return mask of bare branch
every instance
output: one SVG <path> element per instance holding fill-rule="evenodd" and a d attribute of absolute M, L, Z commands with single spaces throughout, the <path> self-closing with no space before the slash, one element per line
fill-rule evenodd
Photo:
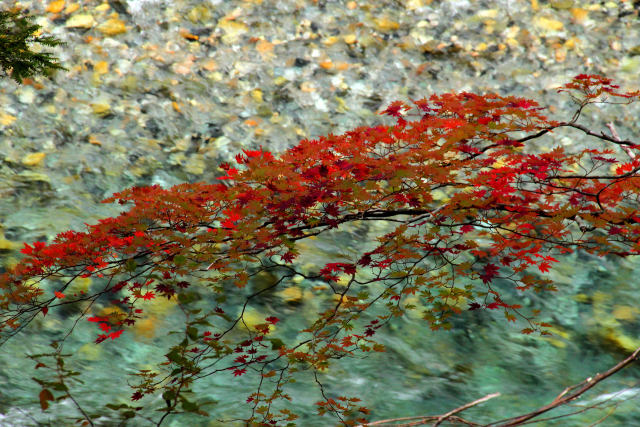
<path fill-rule="evenodd" d="M 568 403 L 577 398 L 585 392 L 593 387 L 600 382 L 616 373 L 632 363 L 640 356 L 640 348 L 637 348 L 631 355 L 602 374 L 597 374 L 593 377 L 590 377 L 578 384 L 570 386 L 561 393 L 549 404 L 527 414 L 504 420 L 488 424 L 486 426 L 507 427 L 521 425 L 526 421 L 551 410 L 557 407 Z M 572 393 L 571 390 L 577 390 Z"/>
<path fill-rule="evenodd" d="M 455 421 L 474 426 L 479 425 L 468 421 L 452 416 L 469 408 L 485 402 L 501 395 L 501 393 L 492 393 L 476 400 L 465 404 L 448 412 L 445 414 L 438 416 L 416 416 L 390 419 L 380 420 L 378 421 L 357 426 L 358 427 L 362 427 L 378 425 L 399 421 L 405 421 L 419 419 L 419 421 L 413 423 L 399 424 L 394 424 L 394 427 L 406 427 L 424 424 L 429 421 L 435 421 L 434 427 L 439 426 L 442 422 L 455 418 Z"/>
<path fill-rule="evenodd" d="M 527 424 L 529 420 L 558 407 L 565 405 L 574 400 L 603 380 L 613 375 L 635 361 L 640 357 L 640 348 L 637 348 L 634 352 L 625 359 L 601 374 L 597 374 L 584 380 L 580 383 L 567 387 L 549 404 L 529 413 L 511 418 L 490 423 L 481 427 L 509 427 Z M 482 425 L 461 418 L 454 415 L 472 407 L 496 397 L 500 396 L 500 393 L 493 393 L 459 407 L 451 411 L 439 416 L 417 416 L 397 418 L 381 420 L 357 426 L 358 427 L 378 426 L 400 421 L 418 420 L 414 422 L 399 424 L 389 424 L 395 427 L 406 427 L 433 423 L 434 427 L 438 426 L 444 421 L 456 422 L 472 426 L 480 426 Z M 594 405 L 579 412 L 594 408 L 598 405 Z"/>
<path fill-rule="evenodd" d="M 621 140 L 614 126 L 613 122 L 609 122 L 608 124 L 607 122 L 607 126 L 610 130 L 614 139 L 618 141 L 622 141 Z M 623 150 L 624 150 L 631 159 L 633 159 L 636 157 L 635 153 L 631 151 L 631 150 L 628 146 L 624 145 L 622 145 Z"/>

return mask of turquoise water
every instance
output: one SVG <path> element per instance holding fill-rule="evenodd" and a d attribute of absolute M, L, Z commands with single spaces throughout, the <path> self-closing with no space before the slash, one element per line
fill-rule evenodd
<path fill-rule="evenodd" d="M 519 299 L 526 310 L 542 309 L 541 318 L 553 322 L 554 336 L 546 338 L 519 334 L 522 324 L 507 323 L 500 313 L 489 311 L 468 311 L 455 318 L 453 331 L 433 331 L 413 313 L 397 319 L 379 332 L 379 338 L 389 351 L 334 362 L 327 372 L 319 375 L 326 392 L 360 397 L 371 411 L 371 420 L 414 415 L 440 414 L 490 393 L 499 392 L 503 395 L 465 412 L 467 418 L 476 422 L 487 422 L 527 412 L 547 403 L 567 386 L 607 369 L 625 356 L 625 339 L 636 343 L 637 318 L 635 314 L 634 263 L 627 260 L 601 259 L 583 254 L 572 254 L 564 258 L 550 273 L 559 289 L 555 294 L 527 295 L 505 292 L 511 298 Z M 96 410 L 112 400 L 127 403 L 131 392 L 124 382 L 127 374 L 162 361 L 163 348 L 180 341 L 165 334 L 173 327 L 178 328 L 184 318 L 178 310 L 169 311 L 155 320 L 156 337 L 148 338 L 128 332 L 115 342 L 107 341 L 98 346 L 91 344 L 98 331 L 94 324 L 81 321 L 63 349 L 77 355 L 66 364 L 81 372 L 84 384 L 72 388 L 82 406 Z M 45 320 L 39 320 L 19 337 L 5 344 L 1 359 L 3 363 L 2 378 L 8 386 L 2 393 L 2 402 L 11 402 L 4 409 L 19 407 L 40 420 L 50 419 L 54 426 L 66 417 L 78 415 L 68 403 L 54 405 L 43 417 L 36 405 L 37 386 L 23 375 L 33 364 L 15 356 L 26 352 L 47 351 L 48 340 L 60 338 L 73 321 L 73 317 L 50 313 Z M 218 418 L 238 418 L 249 409 L 241 404 L 256 385 L 256 379 L 247 374 L 239 379 L 223 373 L 202 379 L 193 387 L 198 401 L 215 400 L 218 404 L 208 408 L 211 418 L 184 415 L 170 417 L 165 425 L 178 426 L 189 424 L 201 426 L 236 425 L 214 421 Z M 612 400 L 620 404 L 604 425 L 635 425 L 636 407 L 633 401 L 622 401 L 637 392 L 638 369 L 631 366 L 586 394 L 585 402 L 617 393 Z M 276 326 L 282 337 L 295 339 L 301 322 L 309 321 L 322 304 L 322 297 L 305 298 L 300 305 L 289 305 L 271 294 L 253 306 L 258 313 L 276 313 L 284 320 Z M 312 376 L 304 372 L 296 375 L 297 382 L 285 388 L 295 398 L 290 407 L 300 414 L 299 425 L 319 426 L 336 424 L 330 417 L 317 418 L 314 414 L 313 405 L 320 397 Z M 300 266 L 313 259 L 318 266 L 328 261 L 333 243 L 343 245 L 334 255 L 355 250 L 367 229 L 361 225 L 350 231 L 335 232 L 326 239 L 318 239 L 315 252 L 301 257 Z M 543 425 L 581 426 L 593 421 L 604 413 L 594 411 Z M 140 401 L 151 408 L 163 407 L 163 401 L 158 397 Z M 264 275 L 247 286 L 257 285 L 268 278 Z M 200 302 L 202 307 L 212 306 L 206 298 Z M 314 283 L 301 282 L 300 286 L 308 289 Z M 158 414 L 146 412 L 147 416 L 157 420 Z"/>

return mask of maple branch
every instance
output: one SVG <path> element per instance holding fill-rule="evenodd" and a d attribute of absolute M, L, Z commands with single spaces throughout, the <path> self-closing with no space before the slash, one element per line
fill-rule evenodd
<path fill-rule="evenodd" d="M 575 123 L 562 123 L 557 127 L 572 127 L 578 129 L 582 131 L 586 134 L 601 139 L 623 146 L 632 146 L 637 144 L 629 140 L 621 140 L 615 132 L 616 131 L 612 131 L 613 136 L 608 136 L 603 132 L 597 133 L 590 130 L 586 127 Z"/>

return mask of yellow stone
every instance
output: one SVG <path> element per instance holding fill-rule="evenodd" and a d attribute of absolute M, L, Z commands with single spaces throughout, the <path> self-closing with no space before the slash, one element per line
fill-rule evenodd
<path fill-rule="evenodd" d="M 225 36 L 223 36 L 223 42 L 228 43 L 235 41 L 240 35 L 244 34 L 248 31 L 248 27 L 244 23 L 228 20 L 222 19 L 218 21 L 218 27 L 225 31 Z"/>
<path fill-rule="evenodd" d="M 544 30 L 551 31 L 558 31 L 562 30 L 564 26 L 562 22 L 554 19 L 543 17 L 537 17 L 534 21 L 534 25 Z"/>
<path fill-rule="evenodd" d="M 101 351 L 101 347 L 92 342 L 93 343 L 87 343 L 82 346 L 78 349 L 78 353 L 86 360 L 96 360 L 99 358 Z"/>
<path fill-rule="evenodd" d="M 270 41 L 263 40 L 259 40 L 256 44 L 256 49 L 259 53 L 263 54 L 267 54 L 273 51 L 274 45 L 275 44 L 268 42 Z"/>
<path fill-rule="evenodd" d="M 16 117 L 10 114 L 0 112 L 0 125 L 7 126 L 12 124 L 16 119 Z"/>
<path fill-rule="evenodd" d="M 628 352 L 632 352 L 640 346 L 640 340 L 631 337 L 627 335 L 616 331 L 610 328 L 607 332 L 604 338 L 616 347 L 623 350 Z"/>
<path fill-rule="evenodd" d="M 99 74 L 104 74 L 108 73 L 109 69 L 109 65 L 107 61 L 99 61 L 94 64 L 94 71 Z"/>
<path fill-rule="evenodd" d="M 260 89 L 256 89 L 251 91 L 251 96 L 255 102 L 260 103 L 264 102 L 263 101 L 263 94 L 261 90 Z"/>
<path fill-rule="evenodd" d="M 399 29 L 400 26 L 398 22 L 390 20 L 390 19 L 384 17 L 382 18 L 376 18 L 373 20 L 377 30 L 379 31 L 386 32 L 393 31 Z M 354 37 L 355 39 L 355 34 Z"/>
<path fill-rule="evenodd" d="M 577 294 L 572 298 L 576 301 L 582 303 L 587 303 L 590 301 L 590 297 L 587 295 L 583 293 L 579 293 L 581 294 Z"/>
<path fill-rule="evenodd" d="M 23 247 L 24 246 L 20 243 L 11 241 L 5 238 L 4 234 L 0 231 L 0 250 L 13 250 L 18 249 Z"/>
<path fill-rule="evenodd" d="M 478 17 L 485 19 L 492 19 L 497 17 L 498 15 L 498 9 L 487 9 L 485 10 L 479 11 L 477 14 Z"/>
<path fill-rule="evenodd" d="M 260 324 L 264 324 L 268 322 L 265 321 L 266 316 L 262 315 L 252 308 L 248 307 L 245 311 L 243 315 L 242 320 L 238 323 L 241 328 L 247 327 L 251 330 L 257 331 L 256 326 Z M 275 325 L 269 325 L 270 332 L 273 332 L 275 329 Z M 244 323 L 241 321 L 244 320 Z"/>
<path fill-rule="evenodd" d="M 558 348 L 564 348 L 566 347 L 566 343 L 564 341 L 554 338 L 552 338 L 546 337 L 546 340 L 552 345 Z"/>
<path fill-rule="evenodd" d="M 58 13 L 62 11 L 65 5 L 65 0 L 54 0 L 49 3 L 46 9 L 47 12 L 54 13 Z"/>
<path fill-rule="evenodd" d="M 569 11 L 577 23 L 582 23 L 587 19 L 588 15 L 588 10 L 587 10 L 580 8 L 573 8 Z"/>
<path fill-rule="evenodd" d="M 104 115 L 108 114 L 111 110 L 111 108 L 109 104 L 105 102 L 96 102 L 98 103 L 94 103 L 90 104 L 92 108 L 93 113 L 97 115 Z"/>
<path fill-rule="evenodd" d="M 91 28 L 95 25 L 95 21 L 92 15 L 88 14 L 77 14 L 72 16 L 66 21 L 65 26 L 72 28 Z"/>
<path fill-rule="evenodd" d="M 339 38 L 336 36 L 329 36 L 331 37 L 327 37 L 326 39 L 322 41 L 323 44 L 327 46 L 330 46 L 334 44 L 339 41 Z"/>
<path fill-rule="evenodd" d="M 574 0 L 551 0 L 550 5 L 555 9 L 567 9 L 571 8 L 574 4 Z"/>
<path fill-rule="evenodd" d="M 189 173 L 196 175 L 202 175 L 206 167 L 206 162 L 204 161 L 204 157 L 200 154 L 194 154 L 184 166 L 184 170 Z"/>
<path fill-rule="evenodd" d="M 90 134 L 88 138 L 88 142 L 93 145 L 96 145 L 101 146 L 102 144 L 102 142 L 98 139 L 96 135 L 92 134 Z"/>
<path fill-rule="evenodd" d="M 90 278 L 85 278 L 79 277 L 74 280 L 74 285 L 73 290 L 74 292 L 78 292 L 82 291 L 86 292 L 90 289 L 89 288 L 92 283 L 92 279 Z"/>
<path fill-rule="evenodd" d="M 35 166 L 39 164 L 43 161 L 46 156 L 46 154 L 42 152 L 39 152 L 35 153 L 31 153 L 23 157 L 22 162 L 23 165 L 28 166 Z"/>
<path fill-rule="evenodd" d="M 155 316 L 150 316 L 143 319 L 138 319 L 135 324 L 133 328 L 134 334 L 138 337 L 153 338 L 155 335 L 155 331 L 158 320 Z"/>
<path fill-rule="evenodd" d="M 72 13 L 76 12 L 80 7 L 81 6 L 77 3 L 71 3 L 73 4 L 69 4 L 65 9 L 63 13 L 67 15 L 69 15 Z"/>
<path fill-rule="evenodd" d="M 111 18 L 101 24 L 97 27 L 98 31 L 108 36 L 112 36 L 124 33 L 127 31 L 124 21 L 117 18 Z"/>
<path fill-rule="evenodd" d="M 420 0 L 407 0 L 405 3 L 405 8 L 409 10 L 414 10 L 420 8 L 424 6 L 422 1 Z"/>
<path fill-rule="evenodd" d="M 315 92 L 317 90 L 316 89 L 313 84 L 314 83 L 309 81 L 305 81 L 300 84 L 301 91 L 309 93 L 311 92 Z"/>
<path fill-rule="evenodd" d="M 348 44 L 352 44 L 356 43 L 357 39 L 355 34 L 349 34 L 344 36 L 344 42 Z"/>
<path fill-rule="evenodd" d="M 576 42 L 577 44 L 580 40 L 576 37 L 571 37 L 564 43 L 564 47 L 568 49 L 574 49 L 576 46 Z"/>
<path fill-rule="evenodd" d="M 205 61 L 204 62 L 202 66 L 205 70 L 210 71 L 215 71 L 213 70 L 217 69 L 217 64 L 213 59 L 209 59 Z"/>
<path fill-rule="evenodd" d="M 479 52 L 485 51 L 487 48 L 488 47 L 486 43 L 482 42 L 476 46 L 475 50 Z"/>
<path fill-rule="evenodd" d="M 613 315 L 615 319 L 622 320 L 632 320 L 636 317 L 638 310 L 637 308 L 631 306 L 621 305 L 614 305 L 613 310 Z"/>
<path fill-rule="evenodd" d="M 534 11 L 537 11 L 539 9 L 539 5 L 538 0 L 531 0 L 531 6 Z"/>
<path fill-rule="evenodd" d="M 110 9 L 110 5 L 106 2 L 96 6 L 94 10 L 100 12 L 104 12 Z"/>
<path fill-rule="evenodd" d="M 296 286 L 285 288 L 285 289 L 279 292 L 278 291 L 278 296 L 288 303 L 296 303 L 302 301 L 303 294 L 300 288 Z"/>
<path fill-rule="evenodd" d="M 283 76 L 279 76 L 275 78 L 273 82 L 274 84 L 279 86 L 287 82 L 288 80 Z"/>

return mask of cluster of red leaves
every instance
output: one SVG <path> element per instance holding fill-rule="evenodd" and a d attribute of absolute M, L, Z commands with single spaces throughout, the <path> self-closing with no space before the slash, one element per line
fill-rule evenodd
<path fill-rule="evenodd" d="M 394 231 L 378 238 L 379 245 L 352 263 L 329 262 L 311 277 L 337 283 L 339 272 L 350 276 L 349 285 L 315 322 L 300 331 L 311 336 L 308 346 L 287 346 L 267 335 L 280 319 L 271 315 L 242 342 L 224 339 L 223 325 L 240 325 L 218 307 L 212 312 L 219 332 L 200 335 L 194 327 L 187 328 L 187 341 L 199 346 L 170 351 L 173 379 L 168 387 L 185 380 L 184 371 L 203 375 L 196 366 L 203 351 L 213 351 L 220 358 L 236 354 L 228 369 L 235 377 L 247 374 L 249 365 L 262 365 L 262 378 L 275 377 L 275 370 L 264 371 L 265 364 L 278 360 L 324 370 L 331 360 L 362 351 L 383 351 L 383 347 L 371 339 L 384 321 L 403 314 L 410 306 L 402 296 L 418 294 L 427 308 L 423 317 L 434 329 L 450 326 L 447 319 L 461 312 L 459 303 L 466 301 L 470 309 L 503 309 L 509 321 L 520 306 L 503 301 L 495 287 L 501 268 L 521 275 L 512 281 L 517 291 L 554 289 L 549 281 L 524 272 L 534 266 L 544 274 L 557 259 L 543 252 L 569 253 L 576 247 L 603 254 L 638 254 L 640 225 L 634 210 L 623 204 L 639 195 L 634 173 L 640 168 L 640 159 L 621 164 L 609 150 L 590 149 L 568 155 L 561 147 L 542 154 L 522 153 L 524 142 L 569 124 L 548 119 L 535 101 L 516 97 L 462 92 L 436 95 L 413 102 L 419 114 L 416 121 L 407 121 L 411 107 L 397 100 L 381 113 L 397 119 L 394 126 L 359 127 L 349 132 L 301 142 L 276 158 L 269 152 L 246 150 L 235 159 L 245 170 L 220 165 L 226 173 L 217 184 L 182 184 L 165 190 L 158 185 L 125 189 L 102 202 L 130 205 L 121 215 L 87 226 L 87 232 L 61 232 L 51 243 L 35 242 L 21 250 L 25 257 L 14 269 L 0 275 L 0 331 L 19 328 L 20 320 L 35 307 L 46 314 L 50 306 L 77 301 L 64 289 L 77 277 L 107 278 L 109 285 L 97 294 L 81 296 L 85 301 L 107 292 L 128 294 L 113 301 L 126 307 L 124 314 L 90 317 L 102 332 L 96 342 L 118 338 L 124 329 L 112 332 L 112 328 L 133 325 L 143 312 L 139 305 L 158 296 L 177 300 L 191 284 L 181 276 L 192 275 L 218 293 L 231 292 L 221 282 L 231 279 L 239 289 L 250 279 L 246 267 L 233 264 L 276 255 L 289 265 L 299 255 L 296 242 L 358 219 L 383 220 L 409 215 Z M 585 105 L 605 95 L 636 101 L 640 92 L 623 92 L 607 78 L 580 74 L 558 91 L 568 91 Z M 616 166 L 617 175 L 603 178 L 573 175 L 569 167 L 587 157 L 594 163 L 592 172 L 603 165 Z M 349 333 L 353 322 L 376 301 L 385 301 L 388 314 L 366 324 L 362 333 Z M 269 409 L 273 400 L 286 396 L 278 386 L 270 398 L 259 392 L 248 400 L 270 425 L 275 420 Z M 321 411 L 343 414 L 356 409 L 354 400 L 329 398 L 319 404 Z M 428 277 L 427 270 L 410 263 L 424 259 L 453 268 Z M 353 289 L 383 282 L 384 290 L 375 297 Z M 66 284 L 49 291 L 40 285 L 43 279 L 64 279 Z M 472 287 L 452 287 L 454 276 L 475 281 Z M 377 275 L 367 282 L 357 274 L 360 268 L 370 267 Z M 577 226 L 589 231 L 577 239 L 566 239 Z M 150 386 L 133 394 L 133 401 L 156 390 Z M 470 255 L 475 261 L 455 261 L 460 254 Z M 447 198 L 434 199 L 435 191 L 447 191 Z M 284 412 L 283 419 L 291 420 L 294 415 Z M 415 227 L 422 227 L 417 234 L 408 234 Z M 539 329 L 546 323 L 530 321 Z M 480 239 L 491 241 L 480 248 Z M 524 133 L 532 137 L 514 138 Z M 220 274 L 206 276 L 210 270 Z"/>

